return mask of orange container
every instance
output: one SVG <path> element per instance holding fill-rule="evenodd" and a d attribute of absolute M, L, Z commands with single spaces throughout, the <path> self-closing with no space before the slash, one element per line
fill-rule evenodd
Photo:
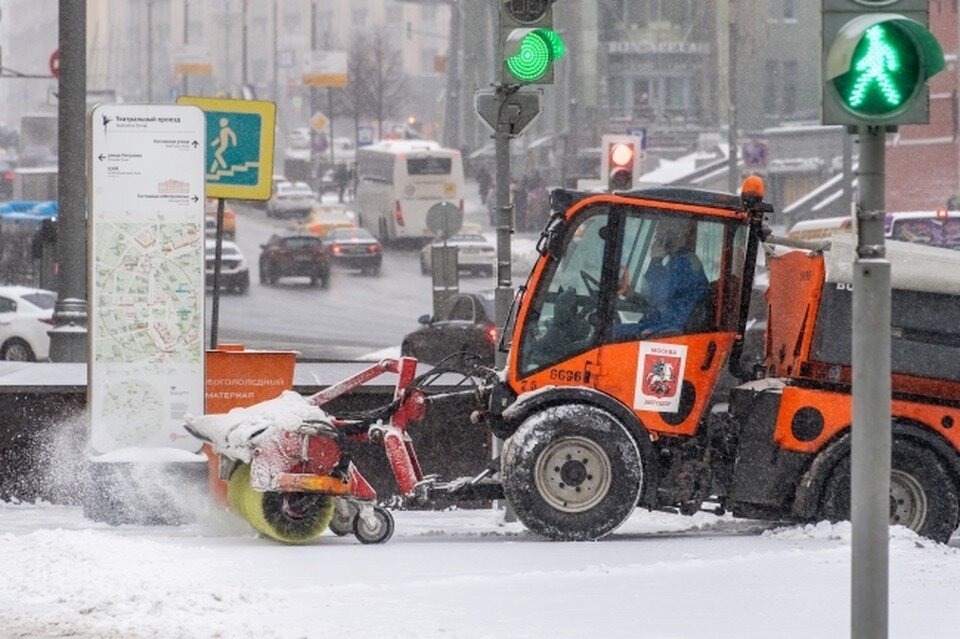
<path fill-rule="evenodd" d="M 277 397 L 281 392 L 292 388 L 297 353 L 293 351 L 279 351 L 245 350 L 241 344 L 220 344 L 217 349 L 206 351 L 206 368 L 205 414 L 225 413 L 234 408 L 248 406 Z M 221 503 L 226 504 L 226 483 L 218 478 L 218 457 L 207 444 L 203 449 L 208 458 L 209 481 L 212 492 Z"/>

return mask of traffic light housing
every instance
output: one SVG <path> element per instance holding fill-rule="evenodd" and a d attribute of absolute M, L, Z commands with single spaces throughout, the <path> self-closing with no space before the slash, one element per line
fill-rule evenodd
<path fill-rule="evenodd" d="M 608 191 L 622 191 L 631 190 L 636 187 L 641 171 L 643 160 L 643 151 L 640 138 L 635 136 L 619 135 L 603 135 L 602 139 L 601 178 L 606 180 Z"/>
<path fill-rule="evenodd" d="M 821 112 L 823 124 L 871 125 L 926 124 L 929 120 L 929 96 L 927 80 L 945 67 L 941 46 L 928 28 L 927 0 L 823 0 L 822 66 L 823 74 Z"/>
<path fill-rule="evenodd" d="M 502 85 L 552 84 L 554 80 L 553 62 L 565 54 L 565 47 L 562 38 L 553 28 L 553 0 L 500 0 L 500 33 L 499 46 L 501 70 L 500 77 Z"/>

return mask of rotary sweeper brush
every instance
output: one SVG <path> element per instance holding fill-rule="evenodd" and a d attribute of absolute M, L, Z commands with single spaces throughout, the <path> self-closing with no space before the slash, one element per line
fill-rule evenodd
<path fill-rule="evenodd" d="M 377 494 L 352 462 L 346 448 L 347 440 L 382 444 L 403 496 L 424 499 L 424 487 L 433 487 L 433 479 L 424 477 L 406 427 L 424 417 L 429 397 L 422 389 L 444 370 L 439 367 L 422 378 L 415 379 L 417 359 L 405 358 L 385 360 L 308 398 L 288 390 L 276 398 L 245 408 L 232 409 L 229 413 L 187 417 L 187 431 L 210 444 L 219 457 L 219 477 L 227 482 L 227 498 L 229 506 L 262 534 L 285 543 L 304 543 L 318 536 L 328 527 L 339 536 L 352 532 L 362 544 L 386 543 L 395 526 L 390 512 L 376 504 Z M 399 374 L 392 403 L 372 411 L 348 418 L 334 418 L 319 407 L 386 372 Z M 476 389 L 460 392 L 475 395 Z"/>

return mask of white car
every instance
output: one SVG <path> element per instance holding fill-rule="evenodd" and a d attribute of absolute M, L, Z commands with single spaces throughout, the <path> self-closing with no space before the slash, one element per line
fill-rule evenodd
<path fill-rule="evenodd" d="M 496 265 L 496 248 L 486 237 L 478 233 L 462 233 L 453 236 L 447 240 L 447 246 L 458 246 L 458 271 L 463 271 L 475 274 L 493 276 Z M 430 274 L 432 270 L 432 246 L 443 246 L 443 242 L 438 240 L 422 248 L 420 259 L 422 274 Z"/>
<path fill-rule="evenodd" d="M 305 217 L 310 213 L 316 203 L 317 197 L 316 193 L 304 182 L 281 182 L 276 185 L 273 195 L 267 203 L 267 217 Z"/>
<path fill-rule="evenodd" d="M 222 240 L 221 252 L 220 291 L 230 290 L 242 295 L 248 293 L 250 283 L 249 268 L 242 253 L 237 244 L 231 241 Z M 212 288 L 213 282 L 216 252 L 216 243 L 214 239 L 207 239 L 205 243 L 205 278 L 207 287 Z"/>
<path fill-rule="evenodd" d="M 49 358 L 50 338 L 48 332 L 54 326 L 52 317 L 57 296 L 57 292 L 24 286 L 0 286 L 0 359 L 11 361 L 28 361 L 45 360 Z"/>

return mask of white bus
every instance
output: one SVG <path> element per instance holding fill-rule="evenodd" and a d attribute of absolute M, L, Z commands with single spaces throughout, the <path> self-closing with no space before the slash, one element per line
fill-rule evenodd
<path fill-rule="evenodd" d="M 402 239 L 428 239 L 433 236 L 426 224 L 427 211 L 437 202 L 448 201 L 463 209 L 464 181 L 462 159 L 459 151 L 440 147 L 437 142 L 422 140 L 395 140 L 360 148 L 357 152 L 357 210 L 361 225 L 383 241 Z"/>

